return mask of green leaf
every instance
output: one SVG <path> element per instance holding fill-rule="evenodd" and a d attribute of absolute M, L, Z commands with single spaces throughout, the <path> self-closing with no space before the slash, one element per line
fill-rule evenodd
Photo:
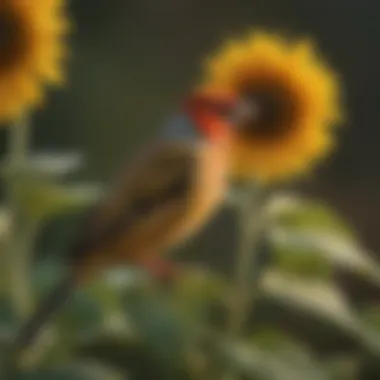
<path fill-rule="evenodd" d="M 224 279 L 206 270 L 198 268 L 191 268 L 181 273 L 181 275 L 173 291 L 173 304 L 180 314 L 182 320 L 187 321 L 188 324 L 196 324 L 205 323 L 210 315 L 212 306 L 222 300 L 223 300 L 227 291 L 228 285 Z"/>
<path fill-rule="evenodd" d="M 279 272 L 280 271 L 271 270 L 266 273 L 261 284 L 261 288 L 264 297 L 267 297 L 284 306 L 295 309 L 313 316 L 330 323 L 334 326 L 346 332 L 367 350 L 376 356 L 380 356 L 380 341 L 374 331 L 363 324 L 358 315 L 351 309 L 342 292 L 332 283 L 319 280 L 308 280 Z"/>
<path fill-rule="evenodd" d="M 92 185 L 67 185 L 59 184 L 48 181 L 41 180 L 39 181 L 32 181 L 16 189 L 19 201 L 25 211 L 29 217 L 38 220 L 43 218 L 55 216 L 65 212 L 69 213 L 81 209 L 88 207 L 100 198 L 102 192 L 99 187 Z"/>
<path fill-rule="evenodd" d="M 139 376 L 146 379 L 144 369 L 136 367 L 136 363 L 128 361 L 127 357 L 139 356 L 141 360 L 148 361 L 149 365 L 157 368 L 156 375 L 163 379 L 183 377 L 187 352 L 188 347 L 195 337 L 191 328 L 195 321 L 184 318 L 184 309 L 189 307 L 186 301 L 178 305 L 179 297 L 189 291 L 186 284 L 187 281 L 181 278 L 182 289 L 177 293 L 177 288 L 171 292 L 164 294 L 149 278 L 146 274 L 138 270 L 130 269 L 111 270 L 98 285 L 97 289 L 91 288 L 91 292 L 96 293 L 102 286 L 103 290 L 97 297 L 104 298 L 109 291 L 113 292 L 111 303 L 118 309 L 120 300 L 122 301 L 123 309 L 126 320 L 121 321 L 128 326 L 122 326 L 119 332 L 107 335 L 111 342 L 111 349 L 118 358 L 125 350 L 124 364 Z M 108 360 L 114 360 L 102 350 L 100 355 Z M 120 346 L 121 342 L 127 340 L 125 347 Z M 117 349 L 122 351 L 116 354 Z"/>
<path fill-rule="evenodd" d="M 66 272 L 65 266 L 61 262 L 51 259 L 53 260 L 46 260 L 38 264 L 34 269 L 32 273 L 32 281 L 34 289 L 36 293 L 36 298 L 39 299 L 48 293 L 63 277 Z"/>
<path fill-rule="evenodd" d="M 126 340 L 121 337 L 115 337 L 111 338 L 107 337 L 96 341 L 90 342 L 81 348 L 79 355 L 83 357 L 92 358 L 101 363 L 107 363 L 124 372 L 127 372 L 131 379 L 138 380 L 151 380 L 154 373 L 154 380 L 190 380 L 190 376 L 188 370 L 179 366 L 176 362 L 169 363 L 162 361 L 143 341 L 136 341 Z"/>
<path fill-rule="evenodd" d="M 94 338 L 100 334 L 106 333 L 109 326 L 109 318 L 114 315 L 114 305 L 110 305 L 106 302 L 102 302 L 101 298 L 95 296 L 95 291 L 92 282 L 89 286 L 78 288 L 69 298 L 56 313 L 53 320 L 54 325 L 52 326 L 54 335 L 49 342 L 49 354 L 44 349 L 43 354 L 44 363 L 59 362 L 60 357 L 66 357 L 71 354 L 77 345 Z M 64 277 L 66 268 L 55 260 L 46 260 L 37 266 L 33 274 L 33 281 L 38 301 L 42 303 L 44 298 Z M 110 301 L 112 296 L 115 300 L 116 296 L 112 292 L 108 290 L 105 295 Z"/>
<path fill-rule="evenodd" d="M 28 158 L 28 171 L 40 176 L 47 177 L 61 177 L 71 173 L 79 169 L 83 166 L 84 162 L 82 154 L 75 152 L 67 152 L 63 153 L 51 152 L 40 152 L 35 154 Z"/>
<path fill-rule="evenodd" d="M 370 281 L 377 285 L 380 285 L 380 266 L 359 244 L 351 238 L 330 232 L 301 228 L 297 229 L 293 228 L 276 228 L 271 231 L 270 237 L 275 251 L 281 258 L 280 264 L 298 265 L 302 266 L 303 262 L 310 260 L 311 267 L 315 266 L 316 270 L 320 269 L 323 274 L 323 264 L 326 266 L 332 265 L 346 270 Z"/>
<path fill-rule="evenodd" d="M 164 298 L 147 289 L 146 291 L 131 291 L 124 295 L 125 309 L 133 324 L 137 329 L 140 338 L 160 359 L 168 364 L 180 363 L 183 359 L 185 355 L 187 344 L 191 336 L 186 330 L 184 325 L 175 313 L 174 309 L 170 305 Z"/>
<path fill-rule="evenodd" d="M 56 319 L 58 328 L 60 332 L 60 342 L 64 342 L 67 344 L 71 344 L 90 339 L 98 334 L 102 331 L 104 318 L 104 310 L 100 304 L 86 294 L 84 291 L 79 290 L 75 292 L 62 309 Z"/>
<path fill-rule="evenodd" d="M 1 167 L 2 173 L 6 178 L 13 180 L 22 177 L 23 180 L 32 178 L 37 179 L 37 178 L 44 179 L 52 177 L 61 177 L 71 173 L 79 169 L 83 164 L 83 156 L 77 152 L 58 153 L 56 152 L 39 152 L 28 157 L 22 168 L 14 167 L 10 166 L 6 161 Z"/>
<path fill-rule="evenodd" d="M 264 276 L 261 286 L 264 296 L 269 297 L 283 304 L 320 317 L 329 321 L 338 327 L 351 331 L 357 331 L 358 325 L 358 321 L 353 312 L 349 307 L 341 291 L 332 283 L 319 280 L 308 280 L 280 272 L 281 271 L 270 270 Z"/>
<path fill-rule="evenodd" d="M 320 201 L 294 195 L 276 195 L 269 203 L 267 209 L 267 214 L 276 226 L 291 228 L 304 228 L 321 231 L 332 232 L 345 236 L 355 236 L 353 229 L 347 225 L 343 218 L 339 217 L 333 209 L 328 205 Z"/>
<path fill-rule="evenodd" d="M 120 296 L 124 294 L 124 292 L 130 288 L 134 289 L 143 287 L 150 282 L 149 281 L 148 277 L 141 271 L 135 268 L 130 267 L 128 268 L 117 268 L 110 270 L 106 272 L 103 278 L 106 285 L 109 289 L 113 289 L 113 291 L 117 292 Z"/>
<path fill-rule="evenodd" d="M 301 344 L 292 340 L 289 335 L 282 331 L 274 327 L 270 326 L 261 326 L 259 330 L 254 333 L 251 338 L 251 342 L 256 346 L 263 349 L 275 352 L 285 350 L 288 348 L 295 349 L 299 349 L 304 351 L 308 351 L 303 347 L 299 348 Z"/>
<path fill-rule="evenodd" d="M 273 256 L 275 267 L 287 273 L 310 279 L 312 278 L 327 279 L 331 278 L 333 273 L 333 269 L 329 261 L 325 258 L 317 251 L 315 249 L 299 247 L 295 249 L 284 244 L 276 244 L 273 250 Z"/>
<path fill-rule="evenodd" d="M 380 333 L 380 306 L 373 306 L 366 309 L 361 313 L 362 319 L 366 324 L 371 326 L 375 329 Z"/>
<path fill-rule="evenodd" d="M 380 357 L 380 306 L 375 305 L 367 308 L 360 312 L 360 317 L 362 324 L 362 328 L 361 333 L 363 341 L 372 348 L 372 352 L 376 354 L 377 358 Z M 379 371 L 380 373 L 380 366 L 378 366 Z"/>
<path fill-rule="evenodd" d="M 111 309 L 118 310 L 122 308 L 122 303 L 120 298 L 120 294 L 111 286 L 109 282 L 105 281 L 100 278 L 87 285 L 85 288 L 86 293 L 90 296 L 100 304 L 101 304 L 103 308 L 107 310 Z"/>
<path fill-rule="evenodd" d="M 324 373 L 323 364 L 314 357 L 306 343 L 296 340 L 287 333 L 272 326 L 262 326 L 251 336 L 250 343 L 255 349 L 259 349 L 264 353 L 273 355 L 279 359 L 288 363 L 288 364 L 301 370 L 305 370 L 306 372 L 309 366 L 312 370 L 318 370 L 320 373 Z"/>
<path fill-rule="evenodd" d="M 127 334 L 119 334 L 113 339 L 127 339 L 140 342 L 149 361 L 153 360 L 160 369 L 160 373 L 166 378 L 176 378 L 179 373 L 183 374 L 188 346 L 194 340 L 194 334 L 173 301 L 173 297 L 169 294 L 164 294 L 160 288 L 142 271 L 130 269 L 128 270 L 118 270 L 110 271 L 105 277 L 106 283 L 120 295 L 127 324 Z"/>
<path fill-rule="evenodd" d="M 361 379 L 359 372 L 360 366 L 360 357 L 352 355 L 341 355 L 330 358 L 327 362 L 326 366 L 332 375 L 333 380 L 354 380 Z"/>
<path fill-rule="evenodd" d="M 277 349 L 275 353 L 271 350 L 263 349 L 255 345 L 242 343 L 238 344 L 230 344 L 223 345 L 222 350 L 223 355 L 222 357 L 224 365 L 228 365 L 236 371 L 250 379 L 259 380 L 326 380 L 330 379 L 328 372 L 314 359 L 306 352 L 292 345 L 283 350 Z"/>

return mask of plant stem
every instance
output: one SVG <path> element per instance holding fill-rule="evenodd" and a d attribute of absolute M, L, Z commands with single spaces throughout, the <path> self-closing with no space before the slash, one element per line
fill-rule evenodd
<path fill-rule="evenodd" d="M 253 282 L 253 265 L 257 258 L 258 253 L 256 247 L 262 228 L 262 217 L 261 213 L 262 207 L 258 189 L 251 184 L 245 189 L 237 206 L 238 220 L 238 229 L 239 233 L 235 272 L 231 297 L 229 307 L 229 318 L 227 328 L 227 339 L 230 341 L 238 340 L 247 317 L 248 307 L 251 307 L 250 301 L 257 291 L 257 289 L 253 289 L 256 283 L 257 288 L 258 282 Z M 227 373 L 223 378 L 226 380 L 233 380 L 237 378 L 237 375 L 233 373 Z"/>
<path fill-rule="evenodd" d="M 26 160 L 28 155 L 29 139 L 29 123 L 26 115 L 22 115 L 19 119 L 14 125 L 10 127 L 10 132 L 9 153 L 11 164 L 20 167 L 24 166 Z"/>
<path fill-rule="evenodd" d="M 29 274 L 29 250 L 34 237 L 34 227 L 32 222 L 26 219 L 19 201 L 18 193 L 22 180 L 23 174 L 23 170 L 27 161 L 28 151 L 29 129 L 27 119 L 23 115 L 10 129 L 9 154 L 8 164 L 10 168 L 8 188 L 8 202 L 12 220 L 8 246 L 10 286 L 11 298 L 15 312 L 19 318 L 23 319 L 27 317 L 31 310 L 31 300 Z"/>

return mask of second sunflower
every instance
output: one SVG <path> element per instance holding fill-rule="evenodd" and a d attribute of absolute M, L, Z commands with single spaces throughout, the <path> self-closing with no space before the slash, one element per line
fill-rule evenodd
<path fill-rule="evenodd" d="M 69 23 L 64 10 L 65 4 L 64 0 L 0 0 L 0 122 L 9 121 L 15 118 L 22 112 L 40 103 L 43 97 L 43 87 L 47 84 L 57 84 L 63 82 L 63 70 L 61 66 L 66 54 L 64 40 L 69 28 Z"/>

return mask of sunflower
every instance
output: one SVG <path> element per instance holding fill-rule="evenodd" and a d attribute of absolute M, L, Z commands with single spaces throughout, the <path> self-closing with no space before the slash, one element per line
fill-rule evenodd
<path fill-rule="evenodd" d="M 0 121 L 8 121 L 16 117 L 24 110 L 36 106 L 43 101 L 43 86 L 48 85 L 57 85 L 64 82 L 62 64 L 66 55 L 65 51 L 64 38 L 69 28 L 68 20 L 63 11 L 64 5 L 64 0 L 0 0 Z"/>
<path fill-rule="evenodd" d="M 241 40 L 233 40 L 220 48 L 207 60 L 204 70 L 204 78 L 200 87 L 208 87 L 237 92 L 250 102 L 253 111 L 252 116 L 239 126 L 235 133 L 233 147 L 233 174 L 239 178 L 253 177 L 262 181 L 270 181 L 281 180 L 307 171 L 315 163 L 330 151 L 334 140 L 334 127 L 342 118 L 338 80 L 336 76 L 319 56 L 312 42 L 304 40 L 290 41 L 273 34 L 259 32 L 250 34 Z"/>

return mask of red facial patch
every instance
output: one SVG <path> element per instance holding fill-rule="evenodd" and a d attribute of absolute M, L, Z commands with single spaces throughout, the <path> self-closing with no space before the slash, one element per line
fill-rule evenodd
<path fill-rule="evenodd" d="M 227 135 L 231 129 L 228 122 L 228 116 L 235 104 L 235 99 L 232 95 L 217 93 L 196 93 L 189 98 L 185 103 L 185 108 L 201 132 L 205 134 L 208 138 L 215 139 L 221 138 Z"/>

